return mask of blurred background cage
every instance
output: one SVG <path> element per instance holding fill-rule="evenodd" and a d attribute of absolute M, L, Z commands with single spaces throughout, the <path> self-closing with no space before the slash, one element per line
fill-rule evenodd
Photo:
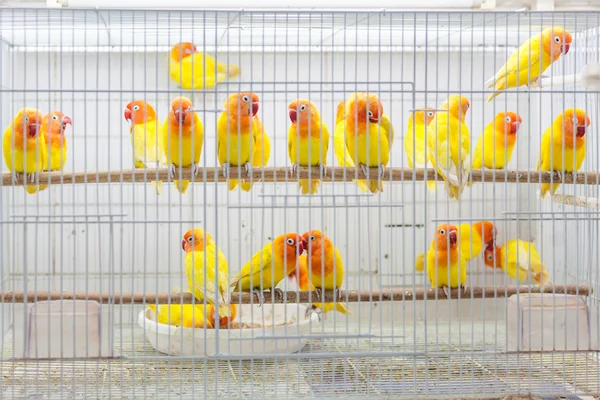
<path fill-rule="evenodd" d="M 5 129 L 22 107 L 63 111 L 74 123 L 67 129 L 68 155 L 61 182 L 34 196 L 11 184 L 11 176 L 2 162 L 0 290 L 3 294 L 0 323 L 0 398 L 201 398 L 498 397 L 510 395 L 575 396 L 600 395 L 598 276 L 600 234 L 597 174 L 600 169 L 599 92 L 559 80 L 579 73 L 587 64 L 600 62 L 600 11 L 546 12 L 519 11 L 259 10 L 135 10 L 0 8 L 1 126 Z M 287 151 L 289 119 L 286 106 L 296 98 L 309 98 L 318 108 L 333 137 L 337 104 L 354 92 L 368 91 L 379 96 L 396 132 L 389 165 L 401 179 L 385 177 L 385 192 L 375 195 L 361 193 L 353 182 L 323 182 L 318 196 L 298 196 L 296 178 L 288 178 L 284 171 L 272 182 L 256 182 L 251 192 L 229 192 L 225 183 L 203 177 L 203 169 L 184 196 L 167 183 L 158 197 L 149 183 L 156 169 L 134 171 L 128 125 L 123 119 L 124 105 L 137 98 L 153 104 L 162 122 L 174 96 L 189 96 L 205 128 L 205 142 L 200 165 L 207 170 L 219 167 L 216 155 L 217 118 L 229 93 L 252 90 L 260 97 L 260 115 L 271 142 L 271 158 L 265 170 L 291 166 Z M 187 291 L 180 237 L 195 226 L 210 232 L 229 261 L 230 280 L 261 246 L 283 233 L 320 229 L 331 238 L 343 257 L 346 271 L 342 290 L 362 293 L 346 305 L 353 315 L 329 313 L 321 320 L 310 318 L 308 331 L 285 330 L 281 334 L 268 324 L 270 296 L 263 307 L 252 309 L 265 326 L 221 354 L 166 355 L 153 347 L 140 313 L 161 294 Z M 553 198 L 539 199 L 539 174 L 512 175 L 501 172 L 466 189 L 460 202 L 449 200 L 440 183 L 434 194 L 408 165 L 403 141 L 409 116 L 419 107 L 438 107 L 451 93 L 467 96 L 471 105 L 466 121 L 474 143 L 498 111 L 516 111 L 523 117 L 514 154 L 507 170 L 535 171 L 542 133 L 566 107 L 584 108 L 593 122 L 588 132 L 586 158 L 580 172 L 590 177 L 587 184 L 563 184 Z M 415 258 L 428 250 L 436 227 L 443 223 L 470 223 L 484 219 L 495 222 L 500 244 L 515 238 L 534 241 L 552 279 L 546 288 L 548 321 L 554 321 L 558 309 L 576 316 L 576 324 L 556 324 L 543 351 L 511 351 L 508 345 L 516 331 L 507 320 L 510 294 L 540 291 L 485 265 L 481 256 L 468 263 L 468 293 L 458 300 L 431 289 L 426 274 L 415 271 Z M 527 38 L 553 26 L 563 26 L 574 36 L 571 49 L 544 73 L 554 78 L 542 88 L 517 88 L 485 103 L 490 92 L 483 84 Z M 239 65 L 240 76 L 204 90 L 182 90 L 169 79 L 168 58 L 173 44 L 188 40 L 223 63 Z M 67 319 L 92 312 L 102 326 L 100 338 L 89 337 L 90 319 L 83 326 L 55 325 L 60 311 L 49 312 L 47 327 L 36 326 L 35 342 L 62 336 L 80 338 L 84 343 L 52 340 L 52 345 L 68 354 L 71 347 L 100 345 L 102 357 L 60 357 L 48 360 L 30 353 L 33 303 L 52 296 L 74 304 Z M 262 349 L 268 341 L 284 349 L 282 354 L 241 353 L 241 348 Z M 72 298 L 105 300 L 99 309 L 76 307 Z M 233 329 L 217 329 L 209 340 L 227 340 Z M 331 144 L 326 165 L 339 166 Z M 279 285 L 285 291 L 296 292 L 294 284 L 285 280 Z M 289 312 L 303 316 L 295 302 L 288 303 Z M 563 293 L 571 291 L 581 300 L 573 304 Z"/>

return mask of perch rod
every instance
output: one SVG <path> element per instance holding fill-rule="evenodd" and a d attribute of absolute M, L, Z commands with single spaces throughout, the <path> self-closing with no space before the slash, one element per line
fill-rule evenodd
<path fill-rule="evenodd" d="M 600 209 L 600 199 L 591 197 L 577 196 L 572 195 L 554 194 L 553 197 L 554 202 L 575 206 L 594 209 Z"/>
<path fill-rule="evenodd" d="M 170 298 L 171 304 L 192 304 L 192 293 L 175 293 L 157 292 L 153 293 L 133 292 L 110 293 L 106 292 L 71 292 L 47 291 L 29 292 L 9 291 L 0 293 L 0 302 L 7 303 L 17 303 L 52 300 L 93 300 L 105 304 L 109 303 L 122 304 L 167 304 Z M 333 291 L 323 292 L 326 302 L 345 302 L 348 295 L 348 302 L 390 301 L 433 300 L 437 297 L 441 300 L 447 299 L 442 289 L 421 289 L 396 288 L 361 292 L 352 290 L 341 291 L 336 299 Z M 465 293 L 458 289 L 451 290 L 451 299 L 461 298 L 503 298 L 519 293 L 549 293 L 587 296 L 591 295 L 593 291 L 589 285 L 560 285 L 552 287 L 548 285 L 542 288 L 530 286 L 492 287 L 468 287 Z M 309 296 L 312 296 L 313 302 L 318 302 L 316 292 L 301 292 L 289 291 L 284 293 L 284 297 L 274 296 L 269 292 L 264 293 L 264 303 L 284 303 L 309 303 Z M 232 293 L 230 302 L 234 303 L 251 304 L 251 298 L 253 303 L 258 304 L 259 300 L 256 295 L 249 293 Z"/>
<path fill-rule="evenodd" d="M 135 169 L 93 172 L 43 172 L 38 175 L 40 184 L 47 184 L 50 179 L 50 184 L 75 184 L 121 182 L 148 182 L 159 179 L 166 182 L 168 178 L 168 168 L 160 168 L 155 170 Z M 472 182 L 480 182 L 555 183 L 560 183 L 596 185 L 600 184 L 600 172 L 573 173 L 546 172 L 523 170 L 473 170 L 471 174 Z M 298 169 L 298 176 L 289 177 L 289 168 L 285 167 L 252 168 L 252 181 L 273 182 L 295 182 L 299 179 L 308 179 L 310 170 L 312 179 L 320 179 L 319 167 L 302 167 Z M 443 180 L 440 176 L 436 174 L 434 169 L 386 168 L 384 181 L 406 181 Z M 326 175 L 322 181 L 327 182 L 346 182 L 355 179 L 365 179 L 363 172 L 359 168 L 331 167 L 326 167 Z M 200 182 L 214 183 L 215 179 L 220 182 L 225 182 L 221 168 L 208 167 L 201 168 L 194 182 Z M 8 172 L 2 175 L 2 186 L 13 186 L 12 174 Z M 191 168 L 183 168 L 181 178 L 191 180 Z M 230 173 L 232 179 L 240 178 L 240 170 L 236 167 L 232 167 Z M 369 174 L 372 180 L 377 176 L 377 168 L 369 168 Z M 19 178 L 19 184 L 23 184 L 23 177 L 20 173 Z M 174 179 L 179 179 L 179 173 Z"/>

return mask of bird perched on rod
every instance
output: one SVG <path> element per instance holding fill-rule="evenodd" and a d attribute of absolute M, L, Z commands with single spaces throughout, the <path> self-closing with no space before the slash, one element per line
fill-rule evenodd
<path fill-rule="evenodd" d="M 586 155 L 586 137 L 587 129 L 591 124 L 591 120 L 584 110 L 581 109 L 569 108 L 556 118 L 550 127 L 548 127 L 542 136 L 540 154 L 537 166 L 537 171 L 556 171 L 560 173 L 571 172 L 577 172 L 581 167 Z M 543 183 L 541 186 L 541 197 L 544 198 L 548 192 L 555 193 L 560 183 Z"/>
<path fill-rule="evenodd" d="M 461 287 L 466 293 L 466 263 L 461 253 L 458 242 L 458 235 L 456 226 L 449 224 L 443 224 L 438 227 L 436 235 L 427 254 L 427 274 L 433 288 L 443 288 L 444 292 L 449 299 L 450 297 L 450 289 Z"/>
<path fill-rule="evenodd" d="M 472 162 L 467 161 L 466 164 L 468 169 L 480 169 L 484 167 L 490 169 L 504 169 L 510 161 L 517 138 L 517 132 L 523 119 L 517 114 L 513 112 L 499 112 L 491 123 L 487 125 L 482 134 L 479 138 L 472 156 Z"/>
<path fill-rule="evenodd" d="M 188 98 L 182 97 L 177 97 L 172 101 L 170 111 L 162 126 L 161 130 L 162 140 L 164 144 L 166 158 L 166 162 L 169 167 L 169 178 L 172 179 L 175 175 L 178 167 L 186 168 L 191 167 L 193 176 L 196 177 L 198 173 L 204 138 L 204 132 L 203 125 L 199 117 L 194 111 L 193 104 Z M 180 181 L 174 181 L 174 185 L 182 194 L 186 192 L 189 182 L 187 179 Z"/>
<path fill-rule="evenodd" d="M 288 106 L 289 117 L 292 123 L 288 132 L 288 154 L 292 165 L 290 171 L 290 177 L 292 177 L 297 173 L 298 167 L 319 166 L 321 169 L 321 177 L 325 176 L 326 171 L 325 167 L 330 138 L 327 126 L 322 123 L 318 109 L 310 100 L 300 99 L 291 102 Z M 301 194 L 314 194 L 318 192 L 320 184 L 320 180 L 316 177 L 310 177 L 310 179 L 299 179 L 299 186 Z"/>
<path fill-rule="evenodd" d="M 24 173 L 24 186 L 28 194 L 34 194 L 38 192 L 38 185 L 26 184 L 36 182 L 38 173 L 43 170 L 42 154 L 46 152 L 45 145 L 45 141 L 40 140 L 41 125 L 43 120 L 43 115 L 39 110 L 31 108 L 23 108 L 17 114 L 4 132 L 3 143 L 3 154 L 5 163 L 8 169 L 12 174 L 13 184 L 18 184 L 18 178 L 17 173 Z"/>
<path fill-rule="evenodd" d="M 197 47 L 191 42 L 179 43 L 172 47 L 170 54 L 170 76 L 174 83 L 184 89 L 193 89 L 197 90 L 213 88 L 218 83 L 237 77 L 240 71 L 238 66 L 233 64 L 227 65 L 216 61 L 211 55 L 198 51 Z"/>
<path fill-rule="evenodd" d="M 259 251 L 253 255 L 251 259 L 244 265 L 231 284 L 234 291 L 252 292 L 256 294 L 260 300 L 261 305 L 264 301 L 263 290 L 268 289 L 277 294 L 283 297 L 283 292 L 279 289 L 275 288 L 280 281 L 295 271 L 299 256 L 303 254 L 306 244 L 302 237 L 296 233 L 290 232 L 277 237 L 271 242 L 267 244 Z"/>
<path fill-rule="evenodd" d="M 130 130 L 134 161 L 135 168 L 144 168 L 153 169 L 164 165 L 166 161 L 164 148 L 163 135 L 159 134 L 158 120 L 154 108 L 148 103 L 142 100 L 135 100 L 127 104 L 124 114 L 124 118 L 131 123 Z M 162 190 L 162 181 L 152 181 L 152 184 L 157 194 L 161 194 Z"/>
<path fill-rule="evenodd" d="M 223 169 L 224 178 L 229 178 L 230 167 L 242 167 L 246 178 L 240 185 L 243 191 L 250 191 L 253 182 L 248 181 L 252 173 L 252 167 L 263 167 L 267 165 L 270 155 L 270 140 L 257 114 L 259 109 L 259 98 L 257 94 L 249 92 L 231 94 L 224 104 L 225 110 L 220 116 L 217 123 L 218 160 Z M 229 190 L 234 190 L 238 184 L 238 179 L 229 179 Z"/>
<path fill-rule="evenodd" d="M 435 113 L 434 109 L 428 107 L 415 110 L 409 117 L 407 129 L 404 136 L 404 148 L 407 155 L 408 164 L 410 168 L 417 167 L 426 168 L 429 162 L 427 155 L 427 143 L 425 139 L 425 133 L 430 122 L 434 119 Z M 437 183 L 436 181 L 427 181 L 427 185 L 430 190 L 435 190 Z"/>
<path fill-rule="evenodd" d="M 561 55 L 568 53 L 572 42 L 572 36 L 568 31 L 558 26 L 545 29 L 540 33 L 533 36 L 522 44 L 519 47 L 509 58 L 506 63 L 492 78 L 485 82 L 486 88 L 494 88 L 494 92 L 488 97 L 487 102 L 489 102 L 503 91 L 509 88 L 513 88 L 526 85 L 529 86 L 537 83 L 538 79 L 545 76 L 541 75 L 551 64 L 559 59 Z"/>
<path fill-rule="evenodd" d="M 536 249 L 533 242 L 528 242 L 518 239 L 514 239 L 500 246 L 496 246 L 491 244 L 486 247 L 484 257 L 485 263 L 488 267 L 495 268 L 500 268 L 510 277 L 524 282 L 532 280 L 539 285 L 543 285 L 549 282 L 550 278 L 546 268 L 542 261 L 540 256 Z"/>
<path fill-rule="evenodd" d="M 465 122 L 465 116 L 470 106 L 468 99 L 460 95 L 452 95 L 441 105 L 433 120 L 427 127 L 428 143 L 428 153 L 429 159 L 433 166 L 443 178 L 448 196 L 458 201 L 467 182 L 465 162 L 470 152 L 470 134 Z"/>
<path fill-rule="evenodd" d="M 53 111 L 46 115 L 43 120 L 41 127 L 41 139 L 44 143 L 44 151 L 41 155 L 43 168 L 44 171 L 61 171 L 66 163 L 67 155 L 67 142 L 65 134 L 67 124 L 72 126 L 72 121 L 70 117 L 65 115 L 59 111 Z M 39 185 L 39 191 L 46 189 L 48 185 Z"/>

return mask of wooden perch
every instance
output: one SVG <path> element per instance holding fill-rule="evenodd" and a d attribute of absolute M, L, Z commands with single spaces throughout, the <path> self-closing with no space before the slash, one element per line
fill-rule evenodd
<path fill-rule="evenodd" d="M 163 167 L 158 169 L 139 169 L 91 172 L 44 172 L 38 174 L 40 184 L 69 184 L 135 182 L 148 183 L 153 180 L 168 181 L 168 169 Z M 600 172 L 580 173 L 538 172 L 540 171 L 474 170 L 471 174 L 472 182 L 549 183 L 571 183 L 593 185 L 600 185 Z M 289 177 L 289 167 L 272 167 L 258 168 L 254 167 L 252 171 L 252 181 L 273 182 L 283 182 L 288 181 L 295 182 L 299 179 L 308 179 L 310 170 L 312 178 L 320 179 L 320 172 L 319 167 L 302 167 L 298 169 L 299 176 Z M 385 168 L 385 181 L 407 181 L 442 180 L 441 176 L 437 175 L 434 169 L 416 169 L 406 168 Z M 326 175 L 322 181 L 329 182 L 346 182 L 356 179 L 367 179 L 360 168 L 326 167 Z M 226 182 L 221 168 L 208 167 L 201 168 L 194 181 L 200 183 Z M 232 179 L 242 178 L 248 180 L 241 168 L 231 167 L 230 174 Z M 2 186 L 13 186 L 12 173 L 8 172 L 2 175 Z M 191 168 L 183 168 L 180 176 L 174 178 L 191 180 Z M 369 174 L 373 180 L 377 175 L 377 168 L 370 168 Z M 19 185 L 23 184 L 23 174 L 17 174 L 19 178 Z"/>
<path fill-rule="evenodd" d="M 163 293 L 123 292 L 119 293 L 79 292 L 40 291 L 36 292 L 9 292 L 0 293 L 0 302 L 7 303 L 17 303 L 52 300 L 93 300 L 105 304 L 111 303 L 120 304 L 166 304 L 170 302 L 174 304 L 192 304 L 192 293 Z M 361 291 L 341 291 L 336 299 L 332 291 L 323 293 L 326 302 L 346 302 L 346 295 L 348 302 L 363 302 L 429 300 L 437 299 L 442 300 L 447 299 L 442 289 L 406 289 L 405 288 L 374 290 L 373 292 Z M 451 299 L 460 299 L 474 298 L 503 298 L 519 293 L 548 293 L 590 296 L 593 291 L 590 285 L 559 285 L 553 287 L 548 285 L 542 288 L 536 286 L 488 287 L 468 287 L 464 293 L 461 289 L 451 289 Z M 312 302 L 318 302 L 316 292 L 301 292 L 289 291 L 284 293 L 284 297 L 274 296 L 269 292 L 264 293 L 264 303 L 284 303 L 309 303 L 309 296 L 312 296 Z M 251 299 L 254 304 L 258 304 L 259 300 L 256 295 L 249 293 L 231 293 L 231 303 L 251 304 Z"/>
<path fill-rule="evenodd" d="M 591 197 L 578 196 L 558 194 L 554 194 L 553 197 L 553 201 L 567 205 L 569 205 L 587 208 L 596 209 L 600 209 L 600 199 Z"/>

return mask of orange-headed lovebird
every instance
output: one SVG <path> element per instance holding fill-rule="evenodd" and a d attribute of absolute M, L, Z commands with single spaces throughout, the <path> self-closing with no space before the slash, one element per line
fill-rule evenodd
<path fill-rule="evenodd" d="M 314 104 L 308 100 L 299 99 L 290 103 L 288 106 L 289 117 L 292 123 L 288 132 L 288 154 L 292 164 L 290 177 L 294 175 L 297 171 L 298 166 L 321 166 L 321 175 L 325 177 L 325 167 L 327 154 L 329 146 L 329 134 L 327 126 L 322 123 L 319 112 Z M 314 176 L 309 179 L 299 179 L 299 187 L 302 194 L 313 194 L 317 193 L 320 185 L 320 180 Z"/>
<path fill-rule="evenodd" d="M 228 264 L 224 255 L 216 245 L 211 235 L 198 228 L 185 232 L 182 242 L 182 249 L 186 254 L 184 260 L 184 271 L 187 277 L 190 290 L 198 301 L 204 303 L 204 298 L 208 304 L 215 305 L 218 297 L 219 307 L 219 313 L 220 317 L 225 317 L 229 316 L 228 304 L 228 289 L 227 285 L 228 277 Z"/>
<path fill-rule="evenodd" d="M 133 150 L 134 164 L 135 168 L 144 168 L 153 169 L 166 163 L 163 138 L 159 133 L 158 121 L 156 113 L 153 107 L 143 100 L 136 100 L 127 104 L 124 114 L 124 118 L 131 123 L 130 131 Z M 151 181 L 158 195 L 162 190 L 162 181 Z M 148 170 L 148 174 L 151 178 L 153 172 Z"/>
<path fill-rule="evenodd" d="M 449 299 L 450 297 L 450 289 L 461 287 L 466 290 L 466 263 L 461 253 L 458 241 L 457 226 L 449 224 L 443 224 L 438 227 L 436 235 L 427 254 L 427 275 L 433 288 L 442 288 Z"/>
<path fill-rule="evenodd" d="M 425 135 L 428 125 L 434 119 L 435 111 L 431 108 L 427 107 L 422 109 L 418 109 L 413 113 L 409 117 L 407 129 L 404 135 L 404 147 L 407 157 L 407 161 L 410 168 L 416 167 L 426 168 L 429 162 L 427 156 L 427 143 L 425 139 Z M 437 185 L 437 181 L 427 181 L 427 185 L 430 190 L 435 190 Z"/>
<path fill-rule="evenodd" d="M 37 175 L 43 168 L 42 155 L 45 151 L 45 142 L 40 139 L 41 126 L 43 119 L 42 113 L 38 110 L 30 108 L 24 108 L 19 111 L 11 123 L 4 132 L 3 145 L 3 154 L 5 163 L 7 167 L 13 174 L 13 183 L 18 185 L 18 178 L 16 173 L 21 173 L 25 174 L 24 181 L 26 191 L 30 194 L 35 194 L 38 190 L 38 185 L 27 185 L 27 183 L 34 183 L 37 179 Z"/>
<path fill-rule="evenodd" d="M 465 122 L 465 115 L 471 105 L 466 97 L 458 95 L 452 95 L 441 105 L 433 120 L 428 126 L 428 157 L 433 166 L 443 178 L 448 196 L 458 201 L 467 182 L 465 159 L 469 156 L 470 148 L 470 134 Z"/>
<path fill-rule="evenodd" d="M 216 84 L 238 76 L 239 74 L 239 67 L 233 64 L 227 65 L 220 62 L 216 62 L 214 58 L 206 53 L 198 52 L 197 47 L 192 43 L 188 42 L 184 42 L 173 45 L 170 55 L 170 76 L 174 83 L 184 89 L 193 89 L 200 90 L 204 88 L 208 89 L 213 88 Z"/>
<path fill-rule="evenodd" d="M 347 153 L 335 150 L 340 164 L 348 166 L 343 160 L 344 154 L 349 155 L 353 164 L 359 166 L 365 175 L 368 175 L 367 167 L 375 167 L 379 169 L 377 179 L 368 179 L 367 186 L 370 192 L 375 193 L 383 191 L 384 168 L 389 162 L 391 149 L 394 139 L 394 130 L 389 119 L 384 113 L 383 105 L 377 96 L 371 93 L 362 92 L 352 94 L 344 104 L 342 112 L 338 106 L 338 118 L 340 122 L 336 124 L 334 136 L 338 143 L 344 138 L 346 145 Z"/>
<path fill-rule="evenodd" d="M 472 169 L 480 169 L 484 167 L 491 169 L 505 169 L 511 158 L 517 137 L 517 132 L 522 121 L 522 118 L 514 112 L 500 112 L 490 124 L 488 124 L 479 138 L 472 156 Z M 467 169 L 470 165 L 467 161 Z"/>
<path fill-rule="evenodd" d="M 536 82 L 540 78 L 542 73 L 554 62 L 558 60 L 562 54 L 568 53 L 572 41 L 572 37 L 570 33 L 561 27 L 555 26 L 556 27 L 544 29 L 540 34 L 535 35 L 522 44 L 509 58 L 505 65 L 489 80 L 484 84 L 489 88 L 494 88 L 495 92 L 488 97 L 487 102 L 489 102 L 495 97 L 499 95 L 501 91 L 508 89 L 526 85 L 528 86 Z"/>
<path fill-rule="evenodd" d="M 500 268 L 506 272 L 511 278 L 520 280 L 522 282 L 533 280 L 539 285 L 543 285 L 549 282 L 550 277 L 544 264 L 543 263 L 539 254 L 536 250 L 533 242 L 528 242 L 517 239 L 514 239 L 500 246 L 488 245 L 485 250 L 484 260 L 487 266 L 493 268 Z"/>
<path fill-rule="evenodd" d="M 346 144 L 345 133 L 345 108 L 346 102 L 342 101 L 338 105 L 335 125 L 334 130 L 334 152 L 339 165 L 344 167 L 355 168 L 356 166 L 348 151 Z M 362 192 L 366 192 L 368 188 L 365 180 L 354 180 L 354 181 Z"/>
<path fill-rule="evenodd" d="M 200 158 L 202 150 L 204 138 L 204 131 L 202 123 L 199 117 L 193 110 L 193 105 L 191 101 L 184 97 L 177 97 L 172 101 L 170 111 L 162 126 L 161 133 L 165 151 L 167 165 L 169 165 L 169 171 L 170 179 L 176 176 L 178 167 L 186 168 L 191 166 L 194 177 L 198 174 Z M 185 180 L 181 181 L 174 181 L 174 185 L 183 195 L 186 191 L 190 181 Z"/>
<path fill-rule="evenodd" d="M 484 247 L 495 242 L 497 234 L 497 230 L 494 224 L 489 221 L 483 221 L 470 224 L 460 224 L 458 227 L 458 241 L 461 254 L 467 263 L 477 257 L 483 251 Z M 416 266 L 416 271 L 424 271 L 425 254 L 421 254 L 417 257 Z"/>
<path fill-rule="evenodd" d="M 159 304 L 157 309 L 156 304 L 149 304 L 148 307 L 155 313 L 157 322 L 163 324 L 187 328 L 205 328 L 212 329 L 213 326 L 210 320 L 206 317 L 206 313 L 204 309 L 204 305 L 198 304 L 194 305 L 190 304 Z M 211 306 L 207 305 L 207 311 Z"/>
<path fill-rule="evenodd" d="M 231 94 L 224 104 L 225 110 L 220 116 L 217 125 L 218 160 L 223 167 L 223 175 L 228 179 L 230 167 L 243 167 L 246 177 L 250 177 L 253 166 L 266 166 L 270 156 L 270 142 L 262 123 L 257 115 L 259 108 L 259 97 L 254 93 L 242 92 Z M 240 185 L 243 191 L 249 191 L 252 185 L 250 181 L 245 181 Z M 229 179 L 229 189 L 234 190 L 238 184 L 238 179 Z"/>
<path fill-rule="evenodd" d="M 275 238 L 272 242 L 267 244 L 259 251 L 244 265 L 231 284 L 235 291 L 255 292 L 259 298 L 262 305 L 264 298 L 262 291 L 268 289 L 277 294 L 283 296 L 282 290 L 275 288 L 280 281 L 295 271 L 298 259 L 306 247 L 302 237 L 296 233 L 286 233 Z"/>
<path fill-rule="evenodd" d="M 72 121 L 70 117 L 65 115 L 59 111 L 53 111 L 46 115 L 43 120 L 41 127 L 41 139 L 46 143 L 45 151 L 42 155 L 42 162 L 44 171 L 61 171 L 66 163 L 67 155 L 67 142 L 65 134 L 67 124 L 72 126 Z M 43 190 L 47 187 L 41 184 L 39 190 Z"/>
<path fill-rule="evenodd" d="M 586 115 L 585 110 L 570 108 L 556 118 L 551 126 L 547 128 L 542 137 L 540 155 L 537 166 L 537 171 L 544 171 L 573 172 L 578 171 L 582 165 L 586 154 L 586 132 L 591 123 L 590 117 Z M 554 194 L 560 184 L 543 183 L 541 189 L 541 197 L 544 198 L 549 191 Z"/>

